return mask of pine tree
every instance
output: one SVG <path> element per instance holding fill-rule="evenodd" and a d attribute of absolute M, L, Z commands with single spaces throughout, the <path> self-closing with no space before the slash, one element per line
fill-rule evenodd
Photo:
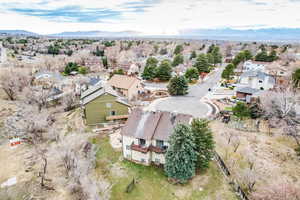
<path fill-rule="evenodd" d="M 207 56 L 204 54 L 200 54 L 198 57 L 196 62 L 194 66 L 195 67 L 198 69 L 199 73 L 204 72 L 209 72 L 209 65 Z"/>
<path fill-rule="evenodd" d="M 153 57 L 149 57 L 146 62 L 146 66 L 152 66 L 156 67 L 158 63 L 158 60 L 157 59 Z"/>
<path fill-rule="evenodd" d="M 141 76 L 142 76 L 143 79 L 147 80 L 151 80 L 155 78 L 156 74 L 156 67 L 154 66 L 145 66 L 144 70 Z"/>
<path fill-rule="evenodd" d="M 195 51 L 192 51 L 191 55 L 190 56 L 190 60 L 192 60 L 192 59 L 197 57 L 197 55 Z"/>
<path fill-rule="evenodd" d="M 246 61 L 247 60 L 251 60 L 253 57 L 252 53 L 248 50 L 246 50 L 242 53 L 244 53 L 244 60 Z"/>
<path fill-rule="evenodd" d="M 217 64 L 222 62 L 222 56 L 220 52 L 220 50 L 218 46 L 215 46 L 211 53 L 213 57 L 213 63 L 211 63 L 215 66 Z"/>
<path fill-rule="evenodd" d="M 294 88 L 298 88 L 300 85 L 300 69 L 298 69 L 294 71 L 292 75 L 292 79 L 294 87 Z"/>
<path fill-rule="evenodd" d="M 185 77 L 183 76 L 174 76 L 170 81 L 167 87 L 170 94 L 171 95 L 184 95 L 188 93 L 188 83 Z"/>
<path fill-rule="evenodd" d="M 174 51 L 174 55 L 180 54 L 183 50 L 183 46 L 181 45 L 177 45 Z"/>
<path fill-rule="evenodd" d="M 172 63 L 173 68 L 174 67 L 178 66 L 178 65 L 183 63 L 184 62 L 184 58 L 181 54 L 177 54 L 174 58 L 173 62 Z"/>
<path fill-rule="evenodd" d="M 156 72 L 156 78 L 157 78 L 163 81 L 168 81 L 171 77 L 172 70 L 171 65 L 169 60 L 163 60 L 160 65 L 161 66 L 157 67 Z"/>
<path fill-rule="evenodd" d="M 186 182 L 195 175 L 196 163 L 198 154 L 195 150 L 195 140 L 189 126 L 181 124 L 178 124 L 175 128 L 173 133 L 170 137 L 170 142 L 169 140 L 170 145 L 167 151 L 165 159 L 167 160 L 164 166 L 164 169 L 168 177 L 177 181 L 180 183 L 184 183 Z"/>
<path fill-rule="evenodd" d="M 250 117 L 250 113 L 249 109 L 245 103 L 241 102 L 237 102 L 236 106 L 232 108 L 233 114 L 241 120 L 245 118 Z"/>
<path fill-rule="evenodd" d="M 189 83 L 190 82 L 193 80 L 198 80 L 199 78 L 199 73 L 197 69 L 198 68 L 192 67 L 190 68 L 188 68 L 185 73 L 185 75 L 184 75 L 187 80 L 188 78 Z"/>
<path fill-rule="evenodd" d="M 192 122 L 192 132 L 195 139 L 195 143 L 196 145 L 195 149 L 198 153 L 197 166 L 200 170 L 204 170 L 208 168 L 210 162 L 213 157 L 214 153 L 213 152 L 215 146 L 214 143 L 213 136 L 211 130 L 208 126 L 209 121 L 202 119 L 194 119 Z"/>

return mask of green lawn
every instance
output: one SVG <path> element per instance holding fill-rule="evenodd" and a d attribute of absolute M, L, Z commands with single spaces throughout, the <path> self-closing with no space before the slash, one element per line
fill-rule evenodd
<path fill-rule="evenodd" d="M 99 145 L 99 149 L 97 153 L 97 172 L 105 176 L 113 185 L 111 195 L 111 200 L 151 200 L 153 199 L 158 200 L 189 199 L 193 200 L 206 199 L 217 199 L 217 198 L 229 200 L 237 200 L 234 194 L 230 189 L 223 176 L 217 167 L 215 163 L 212 162 L 211 166 L 208 171 L 195 177 L 186 185 L 174 185 L 169 183 L 164 173 L 163 169 L 151 166 L 145 166 L 122 160 L 121 153 L 116 151 L 110 146 L 108 137 L 103 137 L 92 140 L 92 142 Z M 115 165 L 119 165 L 123 171 L 124 176 L 119 176 L 112 172 L 111 168 Z M 128 193 L 125 192 L 127 185 L 134 179 L 137 181 L 132 192 Z"/>

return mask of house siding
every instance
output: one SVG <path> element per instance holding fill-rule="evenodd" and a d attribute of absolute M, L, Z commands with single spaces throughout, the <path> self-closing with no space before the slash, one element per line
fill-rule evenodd
<path fill-rule="evenodd" d="M 106 121 L 106 117 L 109 116 L 111 111 L 115 111 L 117 116 L 118 115 L 127 115 L 129 106 L 116 102 L 116 97 L 112 95 L 108 94 L 105 94 L 98 97 L 92 101 L 85 105 L 85 110 L 86 124 L 89 125 L 93 125 L 103 123 L 107 122 Z M 107 103 L 111 103 L 111 108 L 107 108 Z"/>
<path fill-rule="evenodd" d="M 123 152 L 123 157 L 129 160 L 146 165 L 150 165 L 151 163 L 160 164 L 165 164 L 165 153 L 158 153 L 150 151 L 146 152 L 148 153 L 143 153 L 138 151 L 132 150 L 129 147 L 133 144 L 138 145 L 138 140 L 139 139 L 126 136 L 123 136 L 122 139 L 123 148 L 122 146 Z M 156 144 L 156 140 L 146 140 L 146 142 L 145 147 L 149 147 L 152 144 L 154 147 Z M 168 144 L 169 143 L 165 142 L 165 145 L 168 146 Z M 144 160 L 144 162 L 141 161 Z"/>

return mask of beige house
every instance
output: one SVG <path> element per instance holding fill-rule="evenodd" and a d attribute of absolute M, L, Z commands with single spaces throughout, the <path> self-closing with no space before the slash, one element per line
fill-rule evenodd
<path fill-rule="evenodd" d="M 112 88 L 124 96 L 131 100 L 136 97 L 141 93 L 143 89 L 142 85 L 141 80 L 135 77 L 131 76 L 121 75 L 115 74 L 108 82 L 108 84 L 112 86 Z"/>
<path fill-rule="evenodd" d="M 182 123 L 185 124 L 189 124 L 192 119 L 192 115 L 180 114 L 173 113 L 162 111 L 152 112 L 148 111 L 144 111 L 140 109 L 133 110 L 121 132 L 122 138 L 122 142 L 123 156 L 127 159 L 139 163 L 146 165 L 150 165 L 152 163 L 159 165 L 165 164 L 165 154 L 168 148 L 169 144 L 168 142 L 169 138 L 173 132 L 174 127 L 178 124 Z"/>

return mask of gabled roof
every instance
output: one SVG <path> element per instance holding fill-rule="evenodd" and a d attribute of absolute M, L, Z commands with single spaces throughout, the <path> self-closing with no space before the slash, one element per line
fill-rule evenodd
<path fill-rule="evenodd" d="M 118 96 L 117 92 L 112 89 L 111 86 L 107 85 L 108 84 L 104 84 L 102 85 L 101 84 L 91 87 L 87 90 L 81 94 L 81 101 L 82 105 L 86 105 L 88 103 L 92 101 L 98 97 L 104 94 L 110 94 L 116 97 L 117 97 L 116 101 L 125 105 L 130 106 L 131 106 L 130 104 L 119 96 Z"/>
<path fill-rule="evenodd" d="M 192 117 L 191 115 L 181 114 L 172 113 L 168 112 L 163 112 L 162 111 L 160 120 L 156 128 L 155 132 L 153 136 L 153 139 L 167 141 L 172 134 L 173 134 L 173 130 L 177 124 L 183 123 L 184 124 L 188 124 L 190 121 Z"/>
<path fill-rule="evenodd" d="M 64 78 L 61 74 L 57 72 L 47 71 L 42 71 L 40 72 L 39 72 L 34 75 L 35 79 L 47 78 L 51 78 L 56 79 L 60 81 L 64 79 Z"/>
<path fill-rule="evenodd" d="M 108 81 L 108 85 L 109 84 L 114 87 L 124 89 L 128 89 L 137 81 L 141 81 L 138 78 L 130 76 L 116 74 Z"/>
<path fill-rule="evenodd" d="M 179 123 L 188 124 L 193 117 L 190 115 L 173 113 L 164 111 L 159 111 L 155 112 L 151 111 L 144 111 L 140 109 L 133 110 L 121 132 L 122 135 L 136 138 L 141 139 L 149 140 L 153 139 L 158 140 L 168 141 L 169 137 L 172 135 L 174 127 Z"/>
<path fill-rule="evenodd" d="M 237 90 L 235 91 L 242 93 L 251 94 L 251 95 L 260 91 L 260 90 L 249 87 L 240 87 L 242 88 L 237 88 Z"/>

